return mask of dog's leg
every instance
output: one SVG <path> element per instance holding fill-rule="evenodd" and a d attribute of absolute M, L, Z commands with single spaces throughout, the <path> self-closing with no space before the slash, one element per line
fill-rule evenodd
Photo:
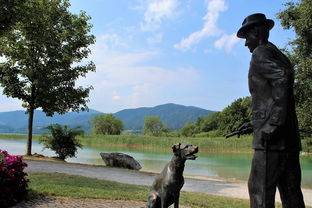
<path fill-rule="evenodd" d="M 167 195 L 168 197 L 168 193 L 167 193 L 164 191 L 163 190 L 160 197 L 161 201 L 161 208 L 168 208 L 167 202 L 168 198 Z"/>
<path fill-rule="evenodd" d="M 147 206 L 147 208 L 157 208 L 157 201 L 159 197 L 155 192 L 151 192 L 148 197 Z"/>
<path fill-rule="evenodd" d="M 179 208 L 179 199 L 180 195 L 179 191 L 176 195 L 175 193 L 174 200 L 174 208 Z"/>

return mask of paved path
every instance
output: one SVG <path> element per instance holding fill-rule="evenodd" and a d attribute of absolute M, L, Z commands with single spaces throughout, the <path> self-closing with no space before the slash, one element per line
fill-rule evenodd
<path fill-rule="evenodd" d="M 64 173 L 73 175 L 77 175 L 99 179 L 113 181 L 130 184 L 142 185 L 151 186 L 155 176 L 155 174 L 129 170 L 116 168 L 111 168 L 103 166 L 91 166 L 79 164 L 66 163 L 38 161 L 25 160 L 28 165 L 25 172 L 33 172 Z M 246 182 L 238 183 L 214 180 L 204 180 L 189 178 L 185 177 L 185 183 L 182 189 L 183 191 L 204 193 L 243 199 L 248 199 L 248 193 L 247 186 Z M 312 189 L 303 189 L 303 192 L 306 205 L 312 206 Z M 275 201 L 280 201 L 278 195 Z"/>

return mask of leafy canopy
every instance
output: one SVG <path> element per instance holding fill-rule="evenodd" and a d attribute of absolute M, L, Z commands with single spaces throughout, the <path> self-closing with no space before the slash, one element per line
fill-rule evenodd
<path fill-rule="evenodd" d="M 144 121 L 143 132 L 144 134 L 152 136 L 161 136 L 163 133 L 168 132 L 168 127 L 161 121 L 159 116 L 149 116 L 151 117 L 146 117 Z"/>
<path fill-rule="evenodd" d="M 95 65 L 91 62 L 87 63 L 84 59 L 87 58 L 90 53 L 89 45 L 94 43 L 96 37 L 88 34 L 92 26 L 87 22 L 91 19 L 83 11 L 78 15 L 70 13 L 68 9 L 70 5 L 68 0 L 16 0 L 25 2 L 22 6 L 16 6 L 16 2 L 9 7 L 1 5 L 0 8 L 8 11 L 6 17 L 15 14 L 19 14 L 15 21 L 7 26 L 7 31 L 2 34 L 0 38 L 0 56 L 4 57 L 5 61 L 0 64 L 0 86 L 3 87 L 3 92 L 6 96 L 19 99 L 23 101 L 23 105 L 29 114 L 28 125 L 27 155 L 31 155 L 32 135 L 33 118 L 35 109 L 40 108 L 45 112 L 47 116 L 51 116 L 56 112 L 62 114 L 70 110 L 77 111 L 87 109 L 88 96 L 92 86 L 84 88 L 75 86 L 75 82 L 79 77 L 84 76 L 90 71 L 95 71 Z M 86 64 L 80 64 L 84 60 Z M 14 2 L 10 0 L 8 2 Z"/>
<path fill-rule="evenodd" d="M 196 132 L 197 134 L 197 129 L 198 129 L 196 125 L 191 121 L 187 122 L 180 130 L 180 134 L 183 136 L 187 137 L 191 137 L 195 135 Z"/>
<path fill-rule="evenodd" d="M 181 129 L 181 134 L 186 136 L 196 136 L 196 134 L 201 135 L 218 136 L 222 136 L 228 133 L 232 132 L 236 130 L 243 124 L 251 120 L 252 118 L 251 101 L 251 97 L 246 97 L 242 98 L 239 98 L 233 101 L 230 105 L 225 108 L 220 112 L 216 112 L 212 113 L 207 116 L 198 118 L 196 124 L 188 123 Z M 204 132 L 209 132 L 209 134 L 201 134 Z"/>
<path fill-rule="evenodd" d="M 100 114 L 102 115 L 96 115 L 91 121 L 92 126 L 93 124 L 92 132 L 95 134 L 114 135 L 120 135 L 123 129 L 123 123 L 121 119 L 115 118 L 113 114 Z"/>
<path fill-rule="evenodd" d="M 88 34 L 90 30 L 91 26 L 87 21 L 91 18 L 82 12 L 78 15 L 72 14 L 67 10 L 70 5 L 68 0 L 28 0 L 24 5 L 23 15 L 11 30 L 6 33 L 1 37 L 0 44 L 0 55 L 6 59 L 0 66 L 0 83 L 3 88 L 3 93 L 10 97 L 17 98 L 23 101 L 24 105 L 28 110 L 32 109 L 41 108 L 47 115 L 51 116 L 55 112 L 64 113 L 70 110 L 84 110 L 87 108 L 86 103 L 91 87 L 84 88 L 80 87 L 75 88 L 75 81 L 81 76 L 85 76 L 88 71 L 95 71 L 95 65 L 91 62 L 84 65 L 78 63 L 87 58 L 90 52 L 89 45 L 94 43 L 95 37 Z"/>
<path fill-rule="evenodd" d="M 281 20 L 281 25 L 286 29 L 292 29 L 296 34 L 295 39 L 289 42 L 288 46 L 288 54 L 291 60 L 294 65 L 295 75 L 295 84 L 294 86 L 297 111 L 299 126 L 301 131 L 308 132 L 312 133 L 312 110 L 311 106 L 312 100 L 312 0 L 300 0 L 296 1 L 290 2 L 285 3 L 286 9 L 282 11 L 277 14 L 277 18 Z"/>
<path fill-rule="evenodd" d="M 24 12 L 23 5 L 26 0 L 0 0 L 0 35 L 1 35 L 10 29 L 15 23 L 17 21 L 23 16 L 23 10 Z"/>

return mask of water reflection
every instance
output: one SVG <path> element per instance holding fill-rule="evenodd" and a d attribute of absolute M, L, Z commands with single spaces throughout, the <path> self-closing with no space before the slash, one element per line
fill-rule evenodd
<path fill-rule="evenodd" d="M 208 177 L 230 179 L 247 180 L 249 173 L 252 154 L 235 154 L 205 153 L 199 152 L 197 160 L 187 161 L 186 164 L 184 174 L 187 175 L 192 175 L 204 177 Z M 77 158 L 70 158 L 66 160 L 69 162 L 103 165 L 105 165 L 100 156 L 100 152 L 121 152 L 130 155 L 139 161 L 145 171 L 160 172 L 164 166 L 171 159 L 172 154 L 168 152 L 153 151 L 126 149 L 128 148 L 104 147 L 86 147 L 78 150 Z M 11 154 L 24 154 L 26 149 L 26 140 L 22 139 L 18 140 L 0 139 L 0 149 L 6 149 Z M 311 156 L 301 156 L 302 176 L 302 182 L 303 186 L 312 188 L 312 163 Z M 32 146 L 32 152 L 42 154 L 48 156 L 55 156 L 54 152 L 47 149 L 42 150 L 42 145 L 38 143 L 35 139 Z"/>

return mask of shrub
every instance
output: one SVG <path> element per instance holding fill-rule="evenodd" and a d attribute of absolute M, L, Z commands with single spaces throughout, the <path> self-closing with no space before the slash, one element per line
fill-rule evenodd
<path fill-rule="evenodd" d="M 180 134 L 185 137 L 193 137 L 195 134 L 197 130 L 196 125 L 191 121 L 187 122 L 180 130 Z"/>
<path fill-rule="evenodd" d="M 43 143 L 44 147 L 45 148 L 43 149 L 48 148 L 54 151 L 59 159 L 64 160 L 68 157 L 75 157 L 75 155 L 77 151 L 77 147 L 81 148 L 82 144 L 75 137 L 79 135 L 83 135 L 84 131 L 79 128 L 81 127 L 71 128 L 66 125 L 64 126 L 58 124 L 54 124 L 47 127 L 46 127 L 50 132 L 51 136 L 47 135 L 42 135 L 44 136 L 40 138 L 40 143 Z"/>
<path fill-rule="evenodd" d="M 302 150 L 303 152 L 312 153 L 312 138 L 306 138 L 302 139 Z"/>
<path fill-rule="evenodd" d="M 27 194 L 28 179 L 26 178 L 27 174 L 24 172 L 24 168 L 27 167 L 27 164 L 23 162 L 21 156 L 13 155 L 9 155 L 7 151 L 0 149 L 0 207 L 7 207 L 12 205 L 24 199 Z"/>

